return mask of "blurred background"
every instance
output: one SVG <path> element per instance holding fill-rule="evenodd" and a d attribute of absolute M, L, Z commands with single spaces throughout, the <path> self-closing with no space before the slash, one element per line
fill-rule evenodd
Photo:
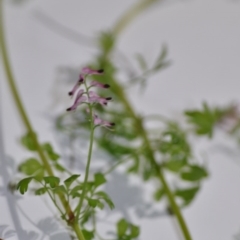
<path fill-rule="evenodd" d="M 159 0 L 137 17 L 119 36 L 117 47 L 122 56 L 125 67 L 131 70 L 131 65 L 125 58 L 134 59 L 140 52 L 150 64 L 155 59 L 164 44 L 168 47 L 168 58 L 171 62 L 170 66 L 148 79 L 143 91 L 137 87 L 129 88 L 128 95 L 136 110 L 141 114 L 149 114 L 158 113 L 181 120 L 181 112 L 186 109 L 198 107 L 205 101 L 212 105 L 222 105 L 234 102 L 239 104 L 240 74 L 240 2 L 228 0 Z M 59 152 L 61 147 L 53 128 L 53 115 L 63 112 L 70 103 L 67 93 L 66 82 L 61 81 L 61 69 L 68 68 L 79 69 L 96 56 L 98 49 L 94 41 L 100 32 L 109 30 L 129 7 L 138 1 L 130 0 L 73 1 L 53 0 L 37 0 L 13 1 L 7 0 L 5 4 L 5 25 L 7 44 L 14 73 L 21 96 L 34 126 L 37 130 L 41 141 L 50 141 Z M 182 211 L 194 240 L 217 240 L 240 239 L 240 192 L 239 188 L 240 176 L 240 149 L 232 139 L 218 133 L 213 143 L 203 138 L 195 147 L 198 154 L 206 159 L 210 176 L 204 183 L 199 194 L 192 204 Z M 179 239 L 174 229 L 177 225 L 172 218 L 161 212 L 161 207 L 152 208 L 149 200 L 152 188 L 151 183 L 141 187 L 141 182 L 133 177 L 128 178 L 117 171 L 114 176 L 116 185 L 107 185 L 108 191 L 116 203 L 116 209 L 111 213 L 107 213 L 107 221 L 101 223 L 101 231 L 107 230 L 112 221 L 123 214 L 141 227 L 141 240 L 153 240 L 164 239 L 175 240 Z M 14 167 L 26 157 L 27 153 L 19 144 L 19 138 L 24 132 L 6 82 L 2 64 L 0 68 L 1 84 L 1 153 L 12 167 L 8 177 L 2 173 L 0 195 L 0 231 L 6 225 L 11 229 L 15 229 L 7 195 L 4 189 L 7 177 L 14 178 Z M 28 231 L 28 239 L 54 239 L 50 237 L 53 229 L 60 233 L 54 235 L 55 239 L 63 240 L 68 238 L 51 220 L 52 214 L 42 199 L 29 195 L 17 199 L 16 204 L 21 226 Z M 120 79 L 125 80 L 125 76 L 120 74 Z M 40 235 L 41 230 L 48 235 Z M 17 239 L 15 235 L 8 239 Z"/>

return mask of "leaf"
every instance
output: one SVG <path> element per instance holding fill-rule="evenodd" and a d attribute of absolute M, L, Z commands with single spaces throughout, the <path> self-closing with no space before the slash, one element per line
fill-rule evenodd
<path fill-rule="evenodd" d="M 43 149 L 47 154 L 50 160 L 55 161 L 57 161 L 60 157 L 60 155 L 54 152 L 54 151 L 50 143 L 44 143 L 42 146 Z"/>
<path fill-rule="evenodd" d="M 47 190 L 44 186 L 43 188 L 40 188 L 35 191 L 35 195 L 42 195 L 46 193 Z"/>
<path fill-rule="evenodd" d="M 45 180 L 46 185 L 49 184 L 51 188 L 54 188 L 58 186 L 60 182 L 60 179 L 58 177 L 52 176 L 46 176 L 48 177 L 44 177 L 44 182 Z"/>
<path fill-rule="evenodd" d="M 124 219 L 120 219 L 117 223 L 117 233 L 119 237 L 121 237 L 125 235 L 127 231 L 129 225 L 127 221 Z"/>
<path fill-rule="evenodd" d="M 131 224 L 130 225 L 130 236 L 131 238 L 135 238 L 139 236 L 140 232 L 140 228 L 138 226 Z"/>
<path fill-rule="evenodd" d="M 75 174 L 65 180 L 64 183 L 67 188 L 69 188 L 74 181 L 79 177 L 80 177 L 80 174 Z"/>
<path fill-rule="evenodd" d="M 115 207 L 114 204 L 110 198 L 107 194 L 108 193 L 106 193 L 102 191 L 98 191 L 100 192 L 96 192 L 95 195 L 98 196 L 98 197 L 103 199 L 108 205 L 110 209 L 113 209 Z"/>
<path fill-rule="evenodd" d="M 74 199 L 76 197 L 80 197 L 81 195 L 77 192 L 81 190 L 82 190 L 83 186 L 82 188 L 82 184 L 80 185 L 78 185 L 73 188 L 70 192 L 69 195 L 71 195 Z"/>
<path fill-rule="evenodd" d="M 97 187 L 105 183 L 106 181 L 106 180 L 105 176 L 101 173 L 98 173 L 94 174 L 94 181 L 95 187 Z"/>
<path fill-rule="evenodd" d="M 103 208 L 104 210 L 104 204 L 102 202 L 98 201 L 97 206 L 98 208 L 102 210 Z"/>
<path fill-rule="evenodd" d="M 31 151 L 36 151 L 37 149 L 37 148 L 32 137 L 32 134 L 34 134 L 36 138 L 36 134 L 35 133 L 29 134 L 31 133 L 28 133 L 26 134 L 22 137 L 21 137 L 20 141 L 22 145 L 26 148 Z"/>
<path fill-rule="evenodd" d="M 168 162 L 164 163 L 164 167 L 173 172 L 179 172 L 186 164 L 186 160 L 169 160 L 171 161 L 166 161 Z"/>
<path fill-rule="evenodd" d="M 94 209 L 96 207 L 99 201 L 98 199 L 88 199 L 88 202 L 89 206 L 93 207 Z"/>
<path fill-rule="evenodd" d="M 19 166 L 19 171 L 24 173 L 29 176 L 35 175 L 37 180 L 41 180 L 43 178 L 44 174 L 44 169 L 42 165 L 40 164 L 38 160 L 34 158 L 30 158 L 24 162 Z"/>
<path fill-rule="evenodd" d="M 207 170 L 202 167 L 196 165 L 192 165 L 191 167 L 190 165 L 188 170 L 184 170 L 181 174 L 181 178 L 186 181 L 200 181 L 202 179 L 207 177 L 208 175 Z"/>
<path fill-rule="evenodd" d="M 197 192 L 199 191 L 200 187 L 193 187 L 195 188 L 180 189 L 176 191 L 175 192 L 175 196 L 179 197 L 183 199 L 185 203 L 184 202 L 184 206 L 188 205 L 194 198 Z"/>
<path fill-rule="evenodd" d="M 59 193 L 63 194 L 67 194 L 68 193 L 65 187 L 66 186 L 61 185 L 56 187 L 55 187 L 53 191 L 54 193 L 59 194 Z"/>
<path fill-rule="evenodd" d="M 65 172 L 66 170 L 63 166 L 58 163 L 55 163 L 54 166 L 56 169 L 57 170 L 61 172 Z"/>
<path fill-rule="evenodd" d="M 81 221 L 81 225 L 83 225 L 87 222 L 88 222 L 90 218 L 94 213 L 91 209 L 85 213 L 84 214 L 82 217 Z"/>
<path fill-rule="evenodd" d="M 157 191 L 156 190 L 154 194 L 154 198 L 156 201 L 160 201 L 165 194 L 165 193 L 164 189 L 161 188 L 159 189 Z"/>
<path fill-rule="evenodd" d="M 89 231 L 85 229 L 83 229 L 82 232 L 86 240 L 90 240 L 94 239 L 94 231 Z"/>
<path fill-rule="evenodd" d="M 215 125 L 219 122 L 229 109 L 210 108 L 206 103 L 203 103 L 203 109 L 201 110 L 194 110 L 186 111 L 185 114 L 187 117 L 189 122 L 194 125 L 195 129 L 195 132 L 200 135 L 206 135 L 211 138 L 213 134 L 213 132 Z"/>
<path fill-rule="evenodd" d="M 29 183 L 30 183 L 33 178 L 34 177 L 27 177 L 29 178 L 22 179 L 17 185 L 17 190 L 19 190 L 21 194 L 25 194 L 23 193 L 27 192 Z"/>
<path fill-rule="evenodd" d="M 153 71 L 157 71 L 170 65 L 170 61 L 167 61 L 166 59 L 168 51 L 168 50 L 166 45 L 163 45 L 161 52 L 154 65 L 153 70 Z"/>
<path fill-rule="evenodd" d="M 147 66 L 146 60 L 145 60 L 143 55 L 139 53 L 137 54 L 136 55 L 136 59 L 140 67 L 143 71 L 146 71 L 148 67 Z"/>

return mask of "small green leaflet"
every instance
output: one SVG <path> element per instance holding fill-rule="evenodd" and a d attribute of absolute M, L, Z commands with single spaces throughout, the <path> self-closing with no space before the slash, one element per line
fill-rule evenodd
<path fill-rule="evenodd" d="M 31 159 L 28 159 L 19 166 L 19 171 L 24 173 L 29 176 L 35 175 L 37 180 L 41 180 L 43 178 L 44 174 L 44 169 L 43 167 L 38 160 L 34 158 L 29 158 Z"/>
<path fill-rule="evenodd" d="M 50 143 L 44 143 L 42 146 L 43 149 L 47 154 L 50 160 L 55 161 L 56 161 L 61 157 L 56 153 L 54 152 L 53 148 Z"/>
<path fill-rule="evenodd" d="M 34 177 L 27 177 L 29 178 L 22 179 L 17 185 L 17 190 L 19 190 L 21 194 L 25 194 L 23 193 L 27 192 L 29 183 L 30 183 L 33 178 Z"/>
<path fill-rule="evenodd" d="M 96 192 L 95 195 L 96 196 L 100 198 L 98 199 L 103 199 L 108 205 L 110 208 L 111 209 L 113 209 L 115 207 L 114 204 L 110 198 L 107 194 L 108 193 L 106 193 L 102 191 L 98 191 L 100 192 Z"/>
<path fill-rule="evenodd" d="M 60 182 L 60 179 L 58 177 L 52 176 L 48 176 L 43 178 L 47 186 L 48 183 L 52 189 L 53 188 L 54 188 L 58 186 Z"/>
<path fill-rule="evenodd" d="M 40 188 L 35 191 L 35 195 L 42 195 L 46 193 L 47 190 L 44 186 L 43 188 Z"/>
<path fill-rule="evenodd" d="M 31 134 L 32 133 L 26 133 L 20 140 L 22 145 L 26 148 L 31 151 L 36 151 L 36 148 L 37 150 L 35 143 L 34 145 L 33 134 L 34 134 L 35 138 L 36 136 L 36 134 L 34 133 Z"/>
<path fill-rule="evenodd" d="M 101 173 L 97 173 L 94 175 L 94 179 L 95 187 L 97 187 L 105 183 L 106 181 L 106 180 L 105 176 Z"/>
<path fill-rule="evenodd" d="M 120 237 L 124 236 L 128 229 L 129 224 L 128 223 L 125 219 L 120 219 L 117 223 L 117 233 L 119 237 Z"/>
<path fill-rule="evenodd" d="M 75 174 L 65 180 L 64 181 L 64 182 L 65 185 L 68 189 L 74 181 L 79 177 L 81 176 L 79 174 Z"/>

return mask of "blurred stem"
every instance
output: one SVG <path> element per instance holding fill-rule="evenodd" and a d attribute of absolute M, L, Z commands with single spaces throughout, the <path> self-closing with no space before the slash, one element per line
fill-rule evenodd
<path fill-rule="evenodd" d="M 122 87 L 117 81 L 113 79 L 112 85 L 116 92 L 116 94 L 121 100 L 124 105 L 131 116 L 135 121 L 135 125 L 139 133 L 143 140 L 144 144 L 146 148 L 145 149 L 146 153 L 145 154 L 157 172 L 157 176 L 159 180 L 163 186 L 171 208 L 177 219 L 183 235 L 186 240 L 192 240 L 190 233 L 184 219 L 178 206 L 176 202 L 173 194 L 166 180 L 161 168 L 155 159 L 153 151 L 146 132 L 143 125 L 142 120 L 134 111 L 133 108 L 128 100 Z M 128 24 L 139 14 L 151 5 L 160 0 L 143 0 L 139 1 L 122 16 L 113 29 L 113 34 L 116 38 Z M 106 57 L 110 56 L 110 52 Z"/>
<path fill-rule="evenodd" d="M 117 37 L 130 22 L 142 12 L 149 7 L 154 3 L 161 0 L 138 0 L 136 4 L 134 5 L 127 11 L 125 13 L 117 22 L 113 28 L 112 31 L 113 36 Z"/>
<path fill-rule="evenodd" d="M 14 78 L 9 59 L 4 35 L 3 11 L 3 0 L 0 0 L 0 46 L 3 63 L 3 67 L 4 67 L 8 83 L 17 108 L 19 112 L 21 118 L 36 147 L 36 150 L 43 164 L 46 171 L 49 175 L 50 176 L 54 176 L 53 170 L 52 169 L 46 157 L 34 131 L 26 112 L 17 89 Z M 65 209 L 70 219 L 72 219 L 73 215 L 73 213 L 68 203 L 65 198 L 63 194 L 58 194 L 63 206 Z M 72 226 L 77 235 L 79 240 L 85 240 L 85 239 L 82 234 L 80 234 L 81 230 L 80 230 L 79 226 L 74 223 L 73 226 Z"/>
<path fill-rule="evenodd" d="M 156 161 L 146 132 L 143 125 L 142 120 L 141 118 L 137 116 L 133 109 L 133 108 L 127 98 L 122 87 L 121 86 L 118 82 L 113 80 L 112 85 L 116 92 L 116 95 L 119 97 L 129 113 L 134 120 L 135 122 L 135 126 L 140 135 L 143 140 L 145 147 L 145 156 L 147 156 L 152 165 L 157 172 L 158 178 L 162 184 L 163 186 L 171 208 L 177 219 L 183 234 L 185 238 L 185 240 L 192 240 L 191 236 L 184 219 L 178 206 L 176 202 L 173 194 L 167 182 L 161 169 L 161 168 Z"/>

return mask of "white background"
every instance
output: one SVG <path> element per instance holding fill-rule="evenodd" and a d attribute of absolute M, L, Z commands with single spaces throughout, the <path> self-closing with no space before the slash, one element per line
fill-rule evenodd
<path fill-rule="evenodd" d="M 133 58 L 136 53 L 142 53 L 150 62 L 155 59 L 162 44 L 167 43 L 170 52 L 169 57 L 172 61 L 172 65 L 149 81 L 147 89 L 143 95 L 133 90 L 129 92 L 129 96 L 137 110 L 142 113 L 160 113 L 170 116 L 174 116 L 185 108 L 199 107 L 204 99 L 211 104 L 224 104 L 234 101 L 239 102 L 240 76 L 240 2 L 227 0 L 191 0 L 186 1 L 167 1 L 157 4 L 143 14 L 126 29 L 120 39 L 118 46 L 129 58 Z M 19 89 L 25 105 L 34 126 L 37 130 L 41 141 L 54 141 L 54 137 L 51 131 L 51 123 L 45 115 L 46 111 L 55 110 L 52 104 L 53 84 L 56 79 L 56 69 L 60 66 L 71 66 L 78 67 L 90 60 L 96 53 L 95 49 L 75 43 L 52 31 L 42 24 L 36 16 L 38 12 L 43 12 L 60 23 L 78 32 L 88 36 L 94 36 L 102 30 L 109 29 L 123 12 L 136 1 L 125 0 L 71 1 L 55 0 L 35 1 L 31 0 L 21 5 L 15 5 L 6 0 L 5 17 L 5 24 L 11 61 Z M 240 228 L 240 191 L 239 187 L 240 177 L 240 155 L 232 142 L 228 139 L 222 139 L 220 135 L 215 142 L 228 145 L 235 153 L 230 156 L 222 151 L 211 153 L 208 164 L 210 176 L 205 182 L 196 200 L 183 213 L 192 234 L 194 240 L 228 240 L 238 233 Z M 24 132 L 7 86 L 5 80 L 1 67 L 1 99 L 4 143 L 6 154 L 19 162 L 28 155 L 18 144 L 17 139 Z M 142 219 L 132 216 L 133 220 L 142 227 L 141 240 L 173 240 L 178 239 L 171 219 L 165 217 Z M 38 221 L 46 216 L 51 216 L 42 201 L 30 196 L 18 201 L 22 207 L 34 222 Z M 5 197 L 1 196 L 0 201 L 0 225 L 6 224 L 14 228 Z M 22 216 L 21 221 L 25 229 L 39 231 Z M 63 110 L 69 103 L 68 98 L 63 96 Z M 209 148 L 205 141 L 202 145 Z"/>

